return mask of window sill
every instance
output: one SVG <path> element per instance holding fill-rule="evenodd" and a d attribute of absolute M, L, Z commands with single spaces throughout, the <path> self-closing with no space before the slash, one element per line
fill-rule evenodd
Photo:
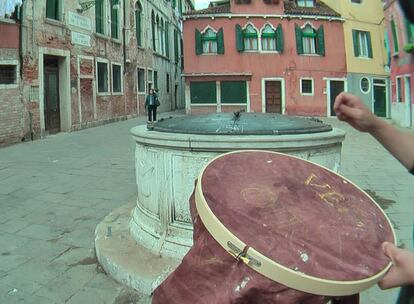
<path fill-rule="evenodd" d="M 94 33 L 95 37 L 106 40 L 110 40 L 110 37 L 107 36 L 103 34 L 99 33 L 95 33 L 97 32 Z"/>
<path fill-rule="evenodd" d="M 138 92 L 138 95 L 142 96 L 147 94 L 145 93 L 147 92 Z"/>
<path fill-rule="evenodd" d="M 122 42 L 119 38 L 115 38 L 111 37 L 111 41 L 114 43 L 121 45 L 122 43 Z"/>
<path fill-rule="evenodd" d="M 99 92 L 98 91 L 97 96 L 110 96 L 110 93 L 108 92 Z"/>
<path fill-rule="evenodd" d="M 391 55 L 394 57 L 398 57 L 399 56 L 399 52 L 396 52 Z"/>
<path fill-rule="evenodd" d="M 276 51 L 261 51 L 261 53 L 266 54 L 280 54 L 280 52 Z"/>
<path fill-rule="evenodd" d="M 301 93 L 301 96 L 314 96 L 314 93 Z"/>
<path fill-rule="evenodd" d="M 44 19 L 44 23 L 52 25 L 61 27 L 65 27 L 65 23 L 59 20 L 52 19 L 45 17 Z"/>
<path fill-rule="evenodd" d="M 364 60 L 371 60 L 374 59 L 367 56 L 359 56 L 356 58 Z"/>
<path fill-rule="evenodd" d="M 125 94 L 122 92 L 113 92 L 112 95 L 115 96 L 121 96 Z"/>
<path fill-rule="evenodd" d="M 196 103 L 191 103 L 191 106 L 196 107 L 201 106 L 199 107 L 204 106 L 206 106 L 217 107 L 217 103 L 198 103 L 194 104 Z"/>
<path fill-rule="evenodd" d="M 318 54 L 301 54 L 300 56 L 315 57 L 324 57 Z"/>
<path fill-rule="evenodd" d="M 0 89 L 17 89 L 19 87 L 18 84 L 0 84 Z"/>
<path fill-rule="evenodd" d="M 220 55 L 222 54 L 214 53 L 203 53 L 199 55 L 204 56 L 213 56 Z"/>
<path fill-rule="evenodd" d="M 153 55 L 160 58 L 164 59 L 168 61 L 169 61 L 171 60 L 167 57 L 163 55 L 156 52 L 153 52 Z"/>
<path fill-rule="evenodd" d="M 223 107 L 228 106 L 247 106 L 247 103 L 221 103 L 220 105 Z"/>

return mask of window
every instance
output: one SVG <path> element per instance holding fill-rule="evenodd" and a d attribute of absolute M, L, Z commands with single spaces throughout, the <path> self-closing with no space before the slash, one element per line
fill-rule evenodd
<path fill-rule="evenodd" d="M 179 57 L 179 35 L 177 30 L 174 30 L 174 57 L 175 63 L 178 63 L 180 58 Z"/>
<path fill-rule="evenodd" d="M 317 36 L 313 28 L 309 25 L 307 25 L 303 30 L 303 39 L 302 37 L 303 48 L 304 54 L 315 54 L 317 53 L 316 48 L 316 36 Z"/>
<path fill-rule="evenodd" d="M 246 81 L 223 81 L 220 83 L 221 93 L 221 103 L 226 104 L 246 104 L 247 102 L 247 88 Z"/>
<path fill-rule="evenodd" d="M 119 39 L 119 29 L 120 31 L 119 24 L 119 5 L 115 4 L 119 1 L 117 0 L 112 0 L 110 1 L 111 5 L 111 37 L 115 39 Z"/>
<path fill-rule="evenodd" d="M 15 64 L 0 64 L 0 86 L 3 85 L 13 85 L 17 84 L 17 65 Z"/>
<path fill-rule="evenodd" d="M 141 21 L 142 17 L 142 7 L 139 1 L 136 4 L 135 16 L 136 30 L 136 34 L 137 44 L 138 46 L 142 46 L 142 25 Z"/>
<path fill-rule="evenodd" d="M 362 4 L 362 0 L 351 0 L 351 3 L 360 4 Z"/>
<path fill-rule="evenodd" d="M 398 53 L 399 51 L 398 36 L 395 21 L 393 18 L 390 23 L 391 24 L 391 28 L 393 40 L 394 49 L 394 53 Z"/>
<path fill-rule="evenodd" d="M 154 70 L 153 75 L 154 89 L 156 90 L 160 89 L 158 87 L 158 73 L 159 72 L 155 71 Z"/>
<path fill-rule="evenodd" d="M 165 49 L 166 57 L 169 58 L 170 58 L 170 54 L 169 41 L 169 23 L 167 22 L 165 22 Z"/>
<path fill-rule="evenodd" d="M 405 22 L 406 31 L 407 35 L 407 43 L 413 43 L 414 41 L 414 24 L 410 22 L 407 18 L 404 18 Z"/>
<path fill-rule="evenodd" d="M 296 36 L 297 52 L 299 54 L 312 55 L 316 55 L 325 56 L 324 30 L 323 24 L 316 31 L 309 23 L 302 28 L 297 25 L 295 27 Z"/>
<path fill-rule="evenodd" d="M 98 93 L 107 93 L 109 92 L 108 85 L 109 80 L 108 73 L 108 63 L 106 62 L 98 62 L 97 64 L 97 68 L 98 88 Z"/>
<path fill-rule="evenodd" d="M 138 80 L 137 84 L 138 88 L 138 93 L 146 93 L 145 88 L 145 69 L 139 68 L 138 67 L 137 74 Z"/>
<path fill-rule="evenodd" d="M 398 103 L 402 102 L 402 79 L 401 77 L 397 77 L 396 80 L 396 99 Z"/>
<path fill-rule="evenodd" d="M 147 86 L 148 88 L 148 93 L 149 91 L 153 86 L 152 87 L 153 79 L 153 71 L 150 69 L 148 69 L 147 72 L 147 82 L 148 82 Z"/>
<path fill-rule="evenodd" d="M 314 7 L 314 0 L 297 0 L 297 5 L 300 7 Z"/>
<path fill-rule="evenodd" d="M 224 39 L 223 28 L 220 28 L 217 32 L 213 29 L 208 27 L 202 34 L 196 29 L 196 55 L 205 54 L 224 54 Z"/>
<path fill-rule="evenodd" d="M 251 25 L 250 24 L 244 29 L 243 34 L 243 38 L 244 50 L 247 51 L 251 51 L 258 50 L 258 37 L 256 29 Z"/>
<path fill-rule="evenodd" d="M 276 32 L 270 25 L 266 25 L 262 32 L 261 38 L 262 48 L 263 51 L 276 51 Z"/>
<path fill-rule="evenodd" d="M 313 80 L 314 79 L 308 78 L 302 78 L 300 84 L 301 94 L 304 95 L 314 95 Z"/>
<path fill-rule="evenodd" d="M 122 93 L 122 69 L 121 65 L 117 64 L 112 64 L 112 92 L 115 93 Z"/>
<path fill-rule="evenodd" d="M 206 54 L 213 53 L 217 53 L 217 36 L 215 32 L 211 29 L 209 27 L 202 36 L 202 41 L 203 53 Z"/>
<path fill-rule="evenodd" d="M 151 19 L 151 25 L 152 41 L 152 47 L 155 52 L 156 50 L 156 31 L 155 16 L 153 11 L 152 10 Z"/>
<path fill-rule="evenodd" d="M 364 77 L 362 79 L 361 77 L 360 84 L 360 88 L 363 93 L 366 94 L 370 91 L 370 80 L 368 78 Z"/>
<path fill-rule="evenodd" d="M 166 77 L 166 90 L 168 94 L 170 91 L 170 76 L 167 72 Z"/>
<path fill-rule="evenodd" d="M 95 15 L 96 33 L 103 34 L 105 34 L 105 27 L 104 8 L 104 0 L 96 0 L 95 7 Z"/>
<path fill-rule="evenodd" d="M 190 95 L 191 103 L 196 104 L 213 104 L 217 103 L 216 81 L 211 81 L 209 82 L 190 82 Z"/>
<path fill-rule="evenodd" d="M 353 33 L 354 53 L 356 57 L 373 58 L 372 49 L 371 38 L 370 33 L 365 31 L 353 30 Z"/>
<path fill-rule="evenodd" d="M 46 0 L 46 16 L 47 18 L 56 20 L 60 20 L 59 15 L 59 4 L 60 0 Z"/>

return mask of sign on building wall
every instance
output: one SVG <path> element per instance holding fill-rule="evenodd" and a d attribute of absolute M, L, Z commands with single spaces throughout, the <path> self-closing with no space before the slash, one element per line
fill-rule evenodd
<path fill-rule="evenodd" d="M 88 35 L 87 35 L 80 33 L 72 31 L 72 44 L 75 44 L 90 47 L 91 45 L 91 37 Z"/>
<path fill-rule="evenodd" d="M 85 29 L 90 31 L 92 28 L 91 23 L 91 19 L 87 17 L 82 16 L 72 12 L 69 12 L 68 18 L 69 20 L 68 21 L 69 25 L 75 26 L 80 28 Z"/>

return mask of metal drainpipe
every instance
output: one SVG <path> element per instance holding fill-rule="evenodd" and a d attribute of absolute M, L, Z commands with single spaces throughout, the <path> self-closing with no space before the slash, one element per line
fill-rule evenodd
<path fill-rule="evenodd" d="M 123 6 L 123 59 L 124 67 L 123 76 L 127 75 L 127 56 L 126 51 L 127 53 L 126 44 L 126 17 L 127 19 L 126 12 L 126 3 L 128 3 L 128 1 L 123 0 L 122 4 Z M 127 116 L 128 115 L 127 110 L 127 93 L 126 95 L 127 87 L 127 83 L 128 83 L 124 77 L 123 85 L 124 101 L 124 106 L 125 116 Z"/>
<path fill-rule="evenodd" d="M 19 15 L 19 51 L 20 69 L 20 78 L 23 79 L 23 54 L 22 39 L 23 21 L 23 11 L 25 2 L 23 1 Z"/>

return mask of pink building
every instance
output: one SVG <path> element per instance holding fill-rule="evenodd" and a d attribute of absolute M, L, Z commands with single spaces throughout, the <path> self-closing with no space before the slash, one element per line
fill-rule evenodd
<path fill-rule="evenodd" d="M 333 116 L 332 105 L 335 97 L 346 88 L 346 61 L 343 28 L 341 16 L 325 4 L 316 0 L 281 1 L 277 0 L 229 0 L 202 10 L 190 12 L 184 15 L 184 44 L 186 99 L 186 109 L 188 113 L 224 112 L 242 108 L 249 112 L 270 112 L 294 115 L 319 116 Z"/>
<path fill-rule="evenodd" d="M 401 126 L 408 127 L 413 126 L 413 102 L 411 93 L 414 89 L 412 79 L 414 76 L 414 25 L 409 22 L 405 17 L 397 1 L 395 0 L 389 0 L 384 4 L 387 30 L 388 44 L 390 56 L 391 72 L 391 93 L 392 91 L 391 116 L 392 120 Z"/>

